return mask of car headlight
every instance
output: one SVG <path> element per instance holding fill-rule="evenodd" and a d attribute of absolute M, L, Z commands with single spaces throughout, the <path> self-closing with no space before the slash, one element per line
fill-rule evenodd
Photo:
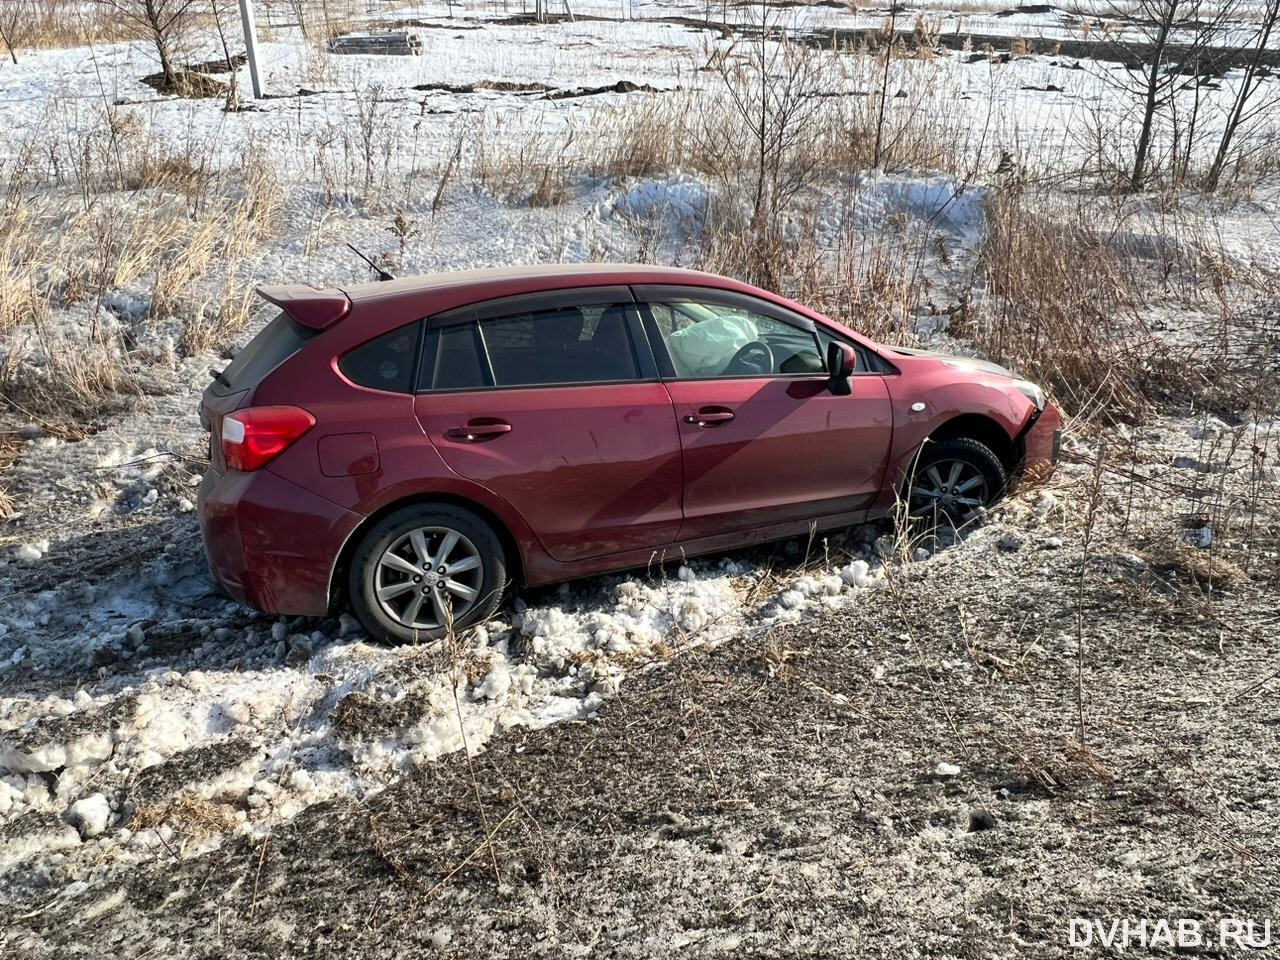
<path fill-rule="evenodd" d="M 1032 382 L 1021 379 L 1015 379 L 1011 382 L 1015 388 L 1034 403 L 1038 410 L 1044 409 L 1046 400 L 1044 390 L 1038 385 Z"/>

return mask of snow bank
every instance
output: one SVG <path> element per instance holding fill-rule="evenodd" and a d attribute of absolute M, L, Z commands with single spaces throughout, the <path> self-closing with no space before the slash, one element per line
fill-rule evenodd
<path fill-rule="evenodd" d="M 670 575 L 610 577 L 561 588 L 532 603 L 517 599 L 508 619 L 489 622 L 454 644 L 387 648 L 352 637 L 354 621 L 269 620 L 205 595 L 201 616 L 174 621 L 170 566 L 146 566 L 147 577 L 105 582 L 100 591 L 114 600 L 89 605 L 79 635 L 55 644 L 41 627 L 18 631 L 45 673 L 76 666 L 88 650 L 111 667 L 73 696 L 0 698 L 0 822 L 33 824 L 29 838 L 0 859 L 0 871 L 84 841 L 94 845 L 103 870 L 152 856 L 203 852 L 228 831 L 259 834 L 330 797 L 368 795 L 398 775 L 455 751 L 481 752 L 490 738 L 514 727 L 536 728 L 593 715 L 633 671 L 664 662 L 698 645 L 718 643 L 775 620 L 801 618 L 812 605 L 836 603 L 876 584 L 883 573 L 871 558 L 797 576 L 776 593 L 754 589 L 763 572 L 736 559 L 685 563 Z M 190 805 L 217 813 L 190 820 Z M 137 830 L 135 819 L 145 807 L 148 826 Z M 76 829 L 53 828 L 49 816 Z"/>
<path fill-rule="evenodd" d="M 615 216 L 644 222 L 663 221 L 675 228 L 683 226 L 692 231 L 701 222 L 711 198 L 710 188 L 700 176 L 687 173 L 677 173 L 670 176 L 654 178 L 645 178 L 629 181 L 610 195 L 598 208 L 599 216 L 603 219 Z"/>

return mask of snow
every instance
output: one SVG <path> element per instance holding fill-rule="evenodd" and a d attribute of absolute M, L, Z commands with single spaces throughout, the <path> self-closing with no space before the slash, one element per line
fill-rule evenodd
<path fill-rule="evenodd" d="M 844 582 L 852 587 L 862 587 L 867 585 L 870 579 L 870 571 L 869 564 L 864 560 L 856 560 L 840 570 L 840 575 Z"/>
<path fill-rule="evenodd" d="M 40 560 L 49 549 L 49 540 L 44 540 L 34 543 L 23 543 L 14 548 L 13 553 L 15 559 L 25 562 L 34 562 Z"/>
<path fill-rule="evenodd" d="M 562 588 L 540 603 L 517 600 L 509 621 L 490 621 L 453 653 L 441 643 L 431 648 L 388 648 L 337 637 L 350 623 L 302 634 L 283 620 L 252 619 L 246 629 L 211 628 L 234 605 L 201 596 L 207 619 L 189 621 L 200 643 L 162 661 L 146 654 L 147 645 L 161 642 L 147 625 L 173 616 L 169 587 L 196 575 L 193 570 L 152 567 L 148 583 L 135 576 L 102 584 L 102 594 L 114 598 L 81 624 L 82 640 L 33 624 L 17 631 L 33 648 L 32 659 L 50 670 L 101 651 L 103 642 L 139 651 L 103 680 L 78 689 L 71 697 L 0 697 L 0 819 L 11 821 L 26 812 L 63 811 L 85 838 L 99 838 L 116 863 L 165 851 L 165 829 L 110 828 L 110 798 L 130 782 L 146 784 L 153 773 L 211 750 L 226 757 L 187 777 L 180 790 L 210 802 L 242 804 L 238 830 L 256 834 L 331 796 L 375 793 L 393 776 L 455 751 L 482 752 L 488 739 L 501 731 L 587 718 L 621 688 L 629 671 L 660 663 L 696 646 L 718 643 L 812 603 L 848 600 L 883 573 L 866 560 L 854 561 L 860 582 L 850 585 L 835 567 L 802 575 L 774 603 L 766 591 L 749 608 L 743 599 L 762 572 L 739 559 L 682 563 L 666 578 L 623 576 Z M 375 718 L 367 728 L 344 718 L 344 709 L 354 696 L 396 720 L 386 729 Z M 59 771 L 55 792 L 41 778 L 46 771 Z"/>
<path fill-rule="evenodd" d="M 705 213 L 712 194 L 706 182 L 696 173 L 678 171 L 670 175 L 633 180 L 624 184 L 602 204 L 598 214 L 603 218 L 614 215 L 642 222 L 664 221 L 692 233 Z"/>
<path fill-rule="evenodd" d="M 78 830 L 82 839 L 91 839 L 97 837 L 106 831 L 111 814 L 110 801 L 101 793 L 95 793 L 74 803 L 66 813 L 66 821 Z"/>

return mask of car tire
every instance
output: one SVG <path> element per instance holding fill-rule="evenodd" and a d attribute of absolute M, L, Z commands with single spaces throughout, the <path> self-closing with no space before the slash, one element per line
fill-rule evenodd
<path fill-rule="evenodd" d="M 445 504 L 421 504 L 398 509 L 375 523 L 363 536 L 352 556 L 347 580 L 352 610 L 372 638 L 396 645 L 437 639 L 458 633 L 490 616 L 500 604 L 508 586 L 507 561 L 502 543 L 492 528 L 478 516 L 463 508 Z"/>
<path fill-rule="evenodd" d="M 996 502 L 1006 492 L 1009 480 L 1007 468 L 997 455 L 983 443 L 969 437 L 955 437 L 926 442 L 915 462 L 903 497 L 911 522 L 944 523 L 959 527 L 972 523 L 980 510 Z"/>

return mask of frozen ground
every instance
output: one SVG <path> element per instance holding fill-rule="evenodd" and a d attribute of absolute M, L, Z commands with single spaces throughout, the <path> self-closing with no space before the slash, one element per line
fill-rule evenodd
<path fill-rule="evenodd" d="M 1100 552 L 1091 562 L 1085 708 L 1089 749 L 1074 748 L 1078 541 L 1072 534 L 1082 467 L 990 527 L 906 571 L 872 603 L 848 603 L 685 655 L 670 667 L 636 676 L 588 722 L 504 733 L 471 765 L 455 754 L 397 780 L 374 797 L 343 795 L 308 809 L 268 838 L 244 834 L 199 857 L 182 858 L 187 825 L 131 870 L 46 888 L 17 908 L 2 942 L 19 956 L 143 955 L 192 956 L 350 955 L 363 957 L 620 955 L 634 957 L 827 954 L 1063 957 L 1071 917 L 1192 917 L 1213 928 L 1221 917 L 1270 918 L 1280 890 L 1276 858 L 1277 777 L 1274 693 L 1260 667 L 1277 662 L 1275 616 L 1248 587 L 1229 588 L 1210 609 L 1170 569 L 1148 557 Z M 66 839 L 68 862 L 85 849 Z"/>
<path fill-rule="evenodd" d="M 4 66 L 3 111 L 11 135 L 0 146 L 0 158 L 16 156 L 27 132 L 68 140 L 117 102 L 143 125 L 148 136 L 228 165 L 249 146 L 267 147 L 283 170 L 312 180 L 362 149 L 358 134 L 362 103 L 376 102 L 378 162 L 412 177 L 449 157 L 461 132 L 484 128 L 497 148 L 523 152 L 539 136 L 566 141 L 560 159 L 589 154 L 591 137 L 607 129 L 621 110 L 647 94 L 562 96 L 626 81 L 661 91 L 700 91 L 713 87 L 715 57 L 742 53 L 761 15 L 752 5 L 725 8 L 726 19 L 747 32 L 729 37 L 705 19 L 705 8 L 645 4 L 628 20 L 612 5 L 572 23 L 533 24 L 483 9 L 452 17 L 444 7 L 389 11 L 379 25 L 403 15 L 419 21 L 424 53 L 414 57 L 333 56 L 301 39 L 284 15 L 261 45 L 261 72 L 268 97 L 246 114 L 226 114 L 218 98 L 194 102 L 158 94 L 141 81 L 155 70 L 154 56 L 144 44 L 110 44 L 41 53 Z M 1001 62 L 977 42 L 969 50 L 940 48 L 924 62 L 910 55 L 894 67 L 892 85 L 904 93 L 889 103 L 888 110 L 957 114 L 953 129 L 973 131 L 959 149 L 998 157 L 1004 149 L 1023 162 L 1068 163 L 1095 146 L 1089 139 L 1114 139 L 1138 121 L 1132 78 L 1121 62 L 1055 53 L 1051 44 L 1032 45 L 1032 54 Z M 835 28 L 848 43 L 886 21 L 888 9 L 847 9 L 819 4 L 769 7 L 765 15 L 771 29 L 797 36 L 825 37 Z M 1206 125 L 1227 110 L 1241 75 L 1238 63 L 1221 77 L 1182 92 Z M 1063 15 L 1054 11 L 998 17 L 981 29 L 996 36 L 1037 37 L 1033 24 L 1054 23 Z M 832 79 L 833 91 L 861 97 L 878 86 L 879 76 L 867 63 L 850 58 L 848 69 Z M 212 35 L 189 45 L 192 62 L 221 56 L 221 46 Z M 916 19 L 945 16 L 941 7 L 903 11 L 900 28 L 909 33 Z M 977 32 L 964 17 L 944 32 L 964 37 Z M 248 67 L 236 71 L 240 90 L 248 90 Z M 1278 121 L 1264 113 L 1257 123 L 1272 127 Z"/>
<path fill-rule="evenodd" d="M 0 530 L 0 949 L 20 955 L 261 955 L 297 953 L 541 955 L 713 953 L 911 955 L 888 931 L 914 929 L 930 951 L 958 955 L 1060 955 L 1067 916 L 1261 914 L 1276 904 L 1274 696 L 1276 440 L 1270 423 L 1221 425 L 1200 411 L 1170 410 L 1127 437 L 1132 469 L 1105 496 L 1141 549 L 1097 549 L 1081 560 L 1093 440 L 1071 438 L 1068 462 L 1048 489 L 1032 485 L 961 543 L 923 543 L 886 567 L 875 549 L 879 528 L 523 594 L 493 625 L 453 646 L 389 649 L 367 644 L 351 621 L 265 619 L 216 597 L 205 578 L 191 504 L 205 443 L 193 411 L 216 354 L 176 358 L 177 321 L 147 315 L 151 277 L 124 282 L 107 305 L 80 303 L 54 316 L 54 340 L 98 320 L 123 327 L 163 380 L 139 406 L 71 429 L 13 410 L 2 425 L 19 450 L 5 477 L 18 512 Z M 342 283 L 367 276 L 344 243 L 392 256 L 403 273 L 517 262 L 643 258 L 692 263 L 705 213 L 722 185 L 690 170 L 627 180 L 575 173 L 559 203 L 541 205 L 466 181 L 438 199 L 439 169 L 456 149 L 509 157 L 534 142 L 568 167 L 639 102 L 690 95 L 711 82 L 702 66 L 735 40 L 665 16 L 705 17 L 694 5 L 635 5 L 630 23 L 589 20 L 619 12 L 574 4 L 580 22 L 530 28 L 491 8 L 450 19 L 443 7 L 399 11 L 426 21 L 422 58 L 327 57 L 300 43 L 279 17 L 263 50 L 271 99 L 248 111 L 158 95 L 139 79 L 156 68 L 141 45 L 46 51 L 0 67 L 0 161 L 11 171 L 31 141 L 50 180 L 107 114 L 144 142 L 230 169 L 251 151 L 268 151 L 281 182 L 282 226 L 235 267 L 252 280 Z M 909 169 L 819 183 L 809 196 L 824 246 L 915 231 L 948 254 L 921 263 L 941 303 L 971 269 L 999 153 L 1077 160 L 1084 128 L 1128 122 L 1104 66 L 1045 55 L 999 64 L 946 54 L 900 65 L 905 96 L 892 109 L 932 109 L 973 130 L 974 181 Z M 1241 272 L 1279 269 L 1275 185 L 1265 183 L 1243 201 L 1188 199 L 1172 217 L 1155 201 L 1099 202 L 1135 245 L 1208 234 L 1222 260 Z M 1253 552 L 1247 573 L 1230 567 L 1208 591 L 1169 517 L 1210 504 L 1231 520 L 1219 543 Z M 1051 37 L 1074 29 L 1059 12 L 1006 16 L 931 9 L 950 29 Z M 1158 334 L 1184 343 L 1216 330 L 1213 303 L 1142 304 Z M 1089 750 L 1071 748 L 1078 610 L 1087 609 Z M 820 6 L 782 9 L 797 29 L 865 28 L 884 12 Z M 1276 341 L 1276 312 L 1262 313 L 1239 349 L 1269 351 Z M 111 199 L 125 215 L 174 200 L 143 188 Z M 78 204 L 79 191 L 56 183 L 31 189 L 30 204 Z M 657 91 L 549 98 L 625 80 Z M 402 251 L 387 230 L 397 210 L 418 227 Z M 851 67 L 838 92 L 864 93 L 867 77 Z M 372 108 L 377 121 L 363 157 L 358 130 Z M 1233 89 L 1228 75 L 1205 107 L 1220 110 Z M 918 331 L 960 351 L 937 322 Z"/>

